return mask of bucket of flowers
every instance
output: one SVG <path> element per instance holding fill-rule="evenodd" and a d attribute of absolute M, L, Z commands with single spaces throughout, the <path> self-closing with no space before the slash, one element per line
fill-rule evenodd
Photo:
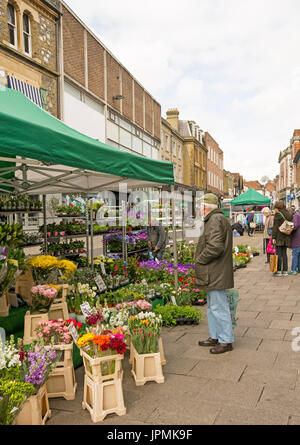
<path fill-rule="evenodd" d="M 47 313 L 52 303 L 56 297 L 58 292 L 56 288 L 52 286 L 48 285 L 39 285 L 31 287 L 32 301 L 32 306 L 30 312 L 31 314 L 38 313 Z"/>
<path fill-rule="evenodd" d="M 132 374 L 135 380 L 137 386 L 143 385 L 149 381 L 155 381 L 158 383 L 164 383 L 164 377 L 162 371 L 162 363 L 164 360 L 162 344 L 160 337 L 160 335 L 162 324 L 162 317 L 152 312 L 140 312 L 139 314 L 130 317 L 128 322 L 131 335 L 131 340 L 130 363 L 132 363 Z"/>

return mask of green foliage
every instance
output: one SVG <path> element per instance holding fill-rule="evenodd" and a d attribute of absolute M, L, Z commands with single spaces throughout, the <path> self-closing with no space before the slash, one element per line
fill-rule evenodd
<path fill-rule="evenodd" d="M 0 245 L 2 246 L 17 247 L 20 243 L 24 242 L 23 233 L 22 227 L 20 225 L 13 223 L 14 224 L 9 224 L 5 223 L 7 224 L 0 224 Z"/>
<path fill-rule="evenodd" d="M 23 382 L 0 379 L 0 425 L 11 425 L 19 412 L 22 406 L 30 395 L 34 394 L 35 390 L 34 386 L 29 383 L 23 383 Z"/>
<path fill-rule="evenodd" d="M 181 318 L 192 319 L 197 322 L 199 322 L 201 318 L 201 314 L 202 314 L 201 310 L 190 306 L 177 306 L 172 304 L 164 306 L 156 306 L 155 311 L 156 315 L 161 314 L 163 320 L 165 325 L 168 326 L 176 325 L 176 319 Z"/>

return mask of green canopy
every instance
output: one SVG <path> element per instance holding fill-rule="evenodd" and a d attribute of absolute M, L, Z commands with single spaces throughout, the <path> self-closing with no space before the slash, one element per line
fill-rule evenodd
<path fill-rule="evenodd" d="M 155 184 L 174 184 L 173 163 L 151 159 L 118 149 L 102 143 L 75 130 L 49 114 L 34 104 L 20 92 L 0 87 L 0 152 L 10 158 L 17 156 L 28 159 L 41 161 L 31 170 L 35 172 L 34 181 L 27 184 L 28 191 L 54 193 L 58 191 L 53 177 L 62 178 L 59 186 L 65 185 L 67 190 L 81 191 L 101 189 L 102 186 L 126 180 L 129 186 L 145 186 Z M 15 185 L 21 187 L 21 175 L 19 175 L 19 183 Z M 43 173 L 40 167 L 47 165 Z M 50 164 L 55 167 L 51 173 Z M 42 183 L 42 188 L 38 187 L 38 182 Z M 91 171 L 95 173 L 94 177 L 90 176 Z M 5 187 L 3 182 L 1 188 Z"/>
<path fill-rule="evenodd" d="M 267 206 L 271 204 L 271 200 L 267 197 L 261 194 L 251 187 L 249 190 L 235 198 L 230 203 L 231 206 L 248 205 L 252 204 L 255 205 L 263 205 Z"/>

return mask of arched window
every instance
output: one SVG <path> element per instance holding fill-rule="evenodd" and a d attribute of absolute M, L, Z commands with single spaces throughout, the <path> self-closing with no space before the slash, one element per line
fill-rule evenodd
<path fill-rule="evenodd" d="M 17 21 L 16 12 L 14 7 L 11 3 L 7 3 L 7 16 L 8 30 L 9 42 L 12 46 L 17 47 Z"/>
<path fill-rule="evenodd" d="M 32 51 L 31 48 L 31 26 L 29 14 L 23 13 L 23 35 L 24 51 L 27 55 L 31 56 Z"/>

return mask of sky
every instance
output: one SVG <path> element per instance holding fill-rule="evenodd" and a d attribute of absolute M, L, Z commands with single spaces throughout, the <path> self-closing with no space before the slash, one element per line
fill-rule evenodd
<path fill-rule="evenodd" d="M 265 175 L 272 179 L 279 173 L 278 159 L 280 151 L 288 147 L 294 130 L 300 128 L 300 33 L 299 28 L 300 0 L 184 0 L 154 0 L 148 1 L 126 0 L 116 0 L 109 2 L 101 0 L 65 0 L 65 2 L 96 35 L 99 39 L 161 105 L 163 118 L 169 108 L 178 108 L 180 119 L 193 120 L 205 131 L 210 133 L 224 152 L 224 169 L 241 173 L 246 180 L 259 180 Z"/>

